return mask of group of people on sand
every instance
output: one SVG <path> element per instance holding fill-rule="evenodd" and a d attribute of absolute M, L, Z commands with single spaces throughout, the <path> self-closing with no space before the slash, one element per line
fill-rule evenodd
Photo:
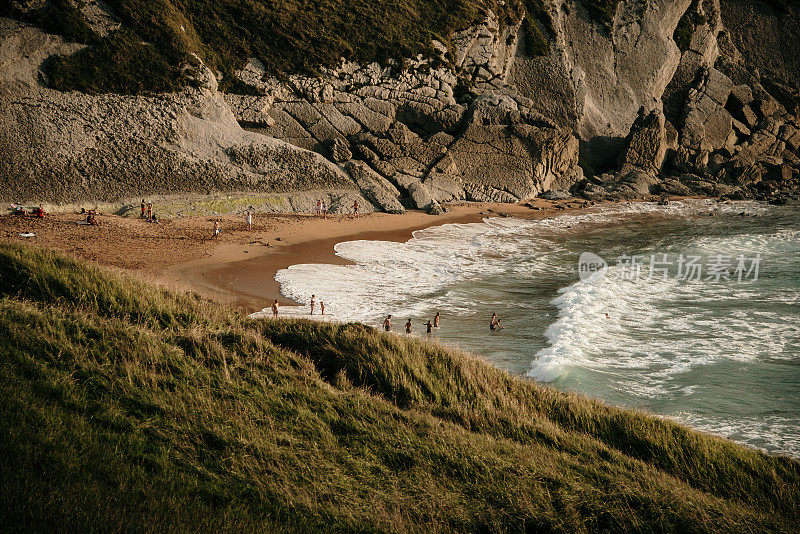
<path fill-rule="evenodd" d="M 316 216 L 322 216 L 327 219 L 328 208 L 329 209 L 328 205 L 325 201 L 321 200 L 318 200 L 316 206 Z"/>
<path fill-rule="evenodd" d="M 159 222 L 153 210 L 153 204 L 151 200 L 146 200 L 143 198 L 141 202 L 141 207 L 140 218 L 152 223 L 157 223 Z"/>
<path fill-rule="evenodd" d="M 328 203 L 322 200 L 318 200 L 316 206 L 315 212 L 316 216 L 321 216 L 326 219 L 329 209 Z M 352 216 L 356 218 L 359 216 L 359 211 L 360 207 L 359 203 L 357 199 L 355 199 L 352 206 L 353 211 Z"/>
<path fill-rule="evenodd" d="M 16 204 L 12 204 L 12 210 L 14 215 L 23 216 L 30 216 L 38 218 L 44 218 L 45 214 L 46 214 L 41 204 L 30 211 L 30 213 L 26 210 L 24 206 Z"/>
<path fill-rule="evenodd" d="M 438 311 L 432 320 L 429 319 L 426 323 L 423 323 L 426 328 L 426 333 L 431 334 L 433 328 L 439 328 L 440 314 Z M 384 330 L 387 332 L 392 332 L 392 324 L 391 320 L 393 316 L 390 313 L 385 319 L 383 323 Z M 412 334 L 413 328 L 412 318 L 409 318 L 405 324 L 405 330 L 406 334 Z"/>
<path fill-rule="evenodd" d="M 310 302 L 310 315 L 314 315 L 314 312 L 317 306 L 316 295 L 312 294 Z M 271 306 L 272 313 L 274 318 L 278 318 L 279 304 L 276 298 Z M 324 316 L 326 307 L 324 303 L 321 299 L 319 302 L 319 308 L 320 314 Z"/>
<path fill-rule="evenodd" d="M 247 210 L 244 215 L 245 219 L 245 223 L 248 231 L 252 231 L 253 219 L 253 211 L 251 206 L 251 209 Z M 211 238 L 214 239 L 218 237 L 221 232 L 221 227 L 219 219 L 216 218 L 212 220 L 213 226 L 212 234 Z"/>

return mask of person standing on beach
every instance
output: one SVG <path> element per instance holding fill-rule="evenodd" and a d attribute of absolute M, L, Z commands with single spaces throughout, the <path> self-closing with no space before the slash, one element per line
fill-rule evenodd
<path fill-rule="evenodd" d="M 275 299 L 271 307 L 273 314 L 273 318 L 277 318 L 278 316 L 278 310 L 279 306 L 278 301 L 279 300 Z"/>
<path fill-rule="evenodd" d="M 220 232 L 220 227 L 218 219 L 214 219 L 213 224 L 213 234 L 212 239 L 213 239 L 217 238 Z"/>
<path fill-rule="evenodd" d="M 388 315 L 386 319 L 384 320 L 383 325 L 386 332 L 390 332 L 392 327 L 391 322 L 392 314 Z"/>
<path fill-rule="evenodd" d="M 358 218 L 359 203 L 358 203 L 357 199 L 355 199 L 353 205 L 353 212 L 354 218 Z"/>
<path fill-rule="evenodd" d="M 439 324 L 440 314 L 441 313 L 437 312 L 434 318 L 433 323 L 433 327 L 435 328 L 439 328 Z"/>
<path fill-rule="evenodd" d="M 325 306 L 323 301 L 321 299 L 320 302 L 320 307 L 321 315 L 325 316 Z"/>
<path fill-rule="evenodd" d="M 248 210 L 246 216 L 246 222 L 248 227 L 248 231 L 252 230 L 252 211 Z"/>
<path fill-rule="evenodd" d="M 322 201 L 320 200 L 318 200 L 316 206 L 316 216 L 320 216 L 322 212 Z"/>
<path fill-rule="evenodd" d="M 143 198 L 141 202 L 141 209 L 140 218 L 143 219 L 145 218 L 146 204 L 146 202 L 144 198 Z"/>
<path fill-rule="evenodd" d="M 411 334 L 412 332 L 412 322 L 410 317 L 405 325 L 405 329 L 407 334 Z"/>
<path fill-rule="evenodd" d="M 313 315 L 316 301 L 315 297 L 316 296 L 312 294 L 310 304 L 310 314 Z"/>
<path fill-rule="evenodd" d="M 152 201 L 148 200 L 147 203 L 147 219 L 148 221 L 152 220 Z"/>
<path fill-rule="evenodd" d="M 327 218 L 328 206 L 326 202 L 324 200 L 322 203 L 322 209 L 323 217 L 326 218 Z"/>

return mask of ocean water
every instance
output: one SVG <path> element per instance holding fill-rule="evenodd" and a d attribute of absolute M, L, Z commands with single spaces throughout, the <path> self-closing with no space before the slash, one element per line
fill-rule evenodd
<path fill-rule="evenodd" d="M 396 331 L 411 317 L 416 335 L 425 336 L 423 322 L 441 312 L 441 328 L 430 335 L 442 343 L 471 351 L 509 372 L 603 399 L 615 405 L 641 408 L 754 447 L 800 458 L 800 207 L 782 207 L 743 202 L 721 204 L 707 200 L 687 200 L 660 207 L 650 203 L 630 203 L 595 207 L 546 219 L 491 218 L 475 224 L 451 224 L 417 231 L 409 242 L 354 241 L 337 244 L 336 252 L 354 265 L 295 265 L 276 274 L 284 295 L 306 303 L 312 293 L 326 302 L 327 312 L 339 320 L 355 320 L 377 325 L 391 312 Z M 578 263 L 582 252 L 592 252 L 608 263 L 604 275 L 590 281 L 580 281 Z M 503 329 L 492 333 L 487 325 L 493 311 L 501 317 Z"/>

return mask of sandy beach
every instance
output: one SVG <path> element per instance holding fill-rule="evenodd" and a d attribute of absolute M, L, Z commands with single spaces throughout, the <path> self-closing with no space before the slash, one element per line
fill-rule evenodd
<path fill-rule="evenodd" d="M 360 239 L 402 241 L 409 239 L 415 230 L 441 224 L 477 222 L 486 217 L 507 216 L 530 218 L 545 217 L 587 205 L 583 200 L 553 201 L 537 199 L 522 205 L 479 203 L 462 203 L 450 205 L 446 214 L 434 215 L 413 211 L 402 214 L 372 213 L 355 218 L 344 215 L 333 215 L 323 218 L 308 214 L 255 214 L 251 231 L 242 216 L 219 216 L 221 234 L 212 240 L 213 216 L 185 217 L 151 223 L 136 218 L 99 214 L 100 226 L 81 225 L 86 215 L 75 213 L 48 214 L 44 219 L 11 215 L 0 216 L 0 240 L 22 242 L 35 247 L 54 250 L 173 289 L 193 291 L 210 298 L 237 306 L 248 312 L 260 310 L 277 298 L 282 305 L 297 304 L 282 296 L 274 275 L 279 270 L 298 263 L 348 263 L 334 254 L 334 246 L 339 242 Z M 33 232 L 35 237 L 20 237 Z"/>

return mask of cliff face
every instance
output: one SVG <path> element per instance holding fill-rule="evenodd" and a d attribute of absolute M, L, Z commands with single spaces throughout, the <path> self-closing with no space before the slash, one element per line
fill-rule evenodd
<path fill-rule="evenodd" d="M 797 40 L 800 35 L 800 6 L 795 2 L 787 2 L 783 11 L 777 12 L 766 3 L 743 0 L 721 0 L 722 10 L 722 20 L 730 35 L 731 40 L 741 54 L 744 61 L 751 69 L 759 69 L 761 73 L 797 87 L 800 83 L 800 56 L 797 52 Z"/>
<path fill-rule="evenodd" d="M 546 114 L 555 109 L 555 119 L 574 130 L 584 143 L 586 156 L 596 166 L 608 163 L 619 149 L 621 140 L 627 135 L 639 109 L 643 106 L 647 111 L 660 108 L 664 91 L 677 69 L 682 54 L 671 37 L 676 26 L 692 0 L 640 2 L 635 0 L 619 1 L 610 29 L 594 21 L 580 2 L 553 2 L 550 10 L 553 32 L 549 54 L 539 57 L 526 57 L 523 52 L 515 57 L 509 80 L 518 86 L 522 94 L 533 99 L 537 110 Z"/>
<path fill-rule="evenodd" d="M 331 203 L 351 205 L 354 199 L 364 200 L 350 176 L 318 154 L 298 148 L 276 139 L 246 132 L 240 127 L 221 94 L 217 92 L 215 78 L 205 71 L 194 87 L 181 93 L 144 97 L 59 92 L 43 87 L 38 67 L 50 55 L 73 52 L 76 47 L 35 28 L 0 18 L 0 151 L 4 201 L 33 201 L 57 203 L 88 201 L 115 201 L 135 195 L 225 191 L 265 191 L 277 193 L 315 191 L 334 192 Z M 302 195 L 293 195 L 296 210 L 310 209 L 315 201 Z"/>
<path fill-rule="evenodd" d="M 484 23 L 455 35 L 455 66 L 464 73 L 459 80 L 449 65 L 435 67 L 430 60 L 416 58 L 408 71 L 398 76 L 374 63 L 365 67 L 347 62 L 319 77 L 291 76 L 285 81 L 267 77 L 255 59 L 238 76 L 263 93 L 261 119 L 247 118 L 247 99 L 229 99 L 246 127 L 325 154 L 332 160 L 342 164 L 355 156 L 395 187 L 398 198 L 409 197 L 418 208 L 450 200 L 471 200 L 513 202 L 530 198 L 557 186 L 565 189 L 583 177 L 578 164 L 578 141 L 574 135 L 532 109 L 533 102 L 505 82 L 513 60 L 517 27 L 502 29 L 491 11 Z M 456 97 L 459 86 L 469 86 L 471 90 Z"/>
<path fill-rule="evenodd" d="M 492 13 L 483 25 L 464 31 L 460 39 L 458 64 L 475 71 L 474 82 L 481 92 L 459 105 L 454 95 L 458 80 L 449 66 L 433 67 L 430 60 L 415 59 L 408 71 L 396 76 L 388 66 L 346 64 L 319 77 L 290 76 L 287 82 L 268 77 L 255 58 L 237 76 L 261 93 L 255 96 L 218 93 L 215 77 L 201 66 L 199 86 L 179 93 L 149 97 L 63 93 L 43 87 L 45 74 L 35 81 L 36 62 L 28 62 L 29 71 L 2 69 L 2 120 L 9 125 L 0 135 L 6 156 L 2 164 L 6 200 L 39 200 L 69 202 L 81 199 L 111 200 L 143 194 L 226 191 L 261 191 L 287 194 L 295 210 L 312 209 L 308 191 L 331 191 L 330 204 L 334 212 L 347 210 L 358 197 L 364 205 L 390 211 L 413 208 L 438 210 L 439 202 L 462 199 L 512 202 L 530 198 L 556 185 L 564 189 L 582 177 L 578 162 L 578 143 L 574 135 L 531 111 L 531 102 L 492 79 L 504 76 L 511 56 L 508 30 L 501 32 Z M 76 49 L 34 28 L 5 19 L 2 28 L 4 57 L 23 57 L 33 51 L 39 58 Z"/>
<path fill-rule="evenodd" d="M 0 26 L 0 118 L 6 126 L 0 134 L 0 162 L 5 200 L 69 202 L 85 199 L 114 200 L 143 194 L 230 191 L 271 192 L 286 198 L 280 209 L 310 210 L 313 195 L 326 194 L 334 211 L 345 211 L 355 198 L 376 209 L 395 211 L 411 208 L 438 210 L 441 202 L 464 199 L 516 202 L 559 188 L 594 198 L 638 196 L 649 193 L 746 195 L 797 189 L 798 141 L 796 63 L 772 37 L 750 47 L 748 32 L 793 31 L 798 19 L 792 6 L 779 30 L 778 15 L 759 2 L 706 0 L 652 1 L 621 0 L 609 20 L 598 21 L 581 1 L 546 0 L 535 20 L 496 15 L 490 10 L 483 22 L 448 36 L 449 47 L 434 41 L 434 54 L 405 61 L 404 69 L 345 61 L 314 76 L 296 74 L 275 78 L 256 57 L 233 75 L 248 94 L 219 93 L 215 76 L 196 58 L 183 66 L 183 75 L 193 81 L 181 92 L 145 97 L 57 92 L 47 87 L 47 76 L 39 70 L 48 57 L 73 53 L 80 47 L 5 18 Z M 113 32 L 117 23 L 107 8 L 86 18 L 99 31 Z M 528 46 L 537 39 L 546 41 L 539 48 Z"/>

